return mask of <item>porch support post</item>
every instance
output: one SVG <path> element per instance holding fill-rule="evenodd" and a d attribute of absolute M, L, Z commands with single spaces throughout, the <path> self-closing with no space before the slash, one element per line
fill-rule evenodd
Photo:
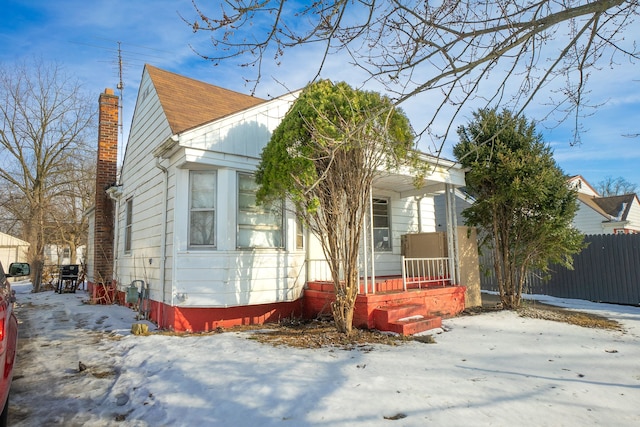
<path fill-rule="evenodd" d="M 363 257 L 363 263 L 364 295 L 368 294 L 368 252 L 367 254 L 368 248 L 367 227 L 368 223 L 367 219 L 368 215 L 363 215 L 363 228 L 364 230 L 362 243 L 363 245 L 362 251 Z"/>
<path fill-rule="evenodd" d="M 455 188 L 450 184 L 445 184 L 445 200 L 446 220 L 447 236 L 449 265 L 449 272 L 451 279 L 451 284 L 455 285 L 459 285 L 460 274 L 459 273 L 458 243 L 457 228 L 457 219 L 455 203 Z"/>
<path fill-rule="evenodd" d="M 373 204 L 373 197 L 372 192 L 370 187 L 369 196 L 369 223 L 370 243 L 371 265 L 371 273 L 372 293 L 376 295 L 375 263 L 375 247 L 374 243 Z"/>

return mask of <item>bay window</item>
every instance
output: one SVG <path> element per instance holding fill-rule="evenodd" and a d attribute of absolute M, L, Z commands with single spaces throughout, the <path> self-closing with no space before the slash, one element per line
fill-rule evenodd
<path fill-rule="evenodd" d="M 258 205 L 256 200 L 257 186 L 253 175 L 241 173 L 238 176 L 238 206 L 237 219 L 238 223 L 237 242 L 238 248 L 283 248 L 283 208 L 282 203 L 272 203 L 264 205 Z"/>

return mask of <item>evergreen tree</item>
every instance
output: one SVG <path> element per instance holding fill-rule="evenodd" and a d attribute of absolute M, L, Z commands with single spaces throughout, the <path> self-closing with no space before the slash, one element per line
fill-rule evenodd
<path fill-rule="evenodd" d="M 460 141 L 454 148 L 454 153 L 459 162 L 467 169 L 466 179 L 467 191 L 477 200 L 472 206 L 463 212 L 467 225 L 474 226 L 486 236 L 480 245 L 490 247 L 493 253 L 495 273 L 503 307 L 509 309 L 517 308 L 520 304 L 523 286 L 527 274 L 535 269 L 547 273 L 552 262 L 571 268 L 574 254 L 579 253 L 583 247 L 583 235 L 570 225 L 578 208 L 576 192 L 567 186 L 564 174 L 554 161 L 551 149 L 545 144 L 532 123 L 505 110 L 499 113 L 494 109 L 484 109 L 474 113 L 474 118 L 469 124 L 458 129 Z"/>

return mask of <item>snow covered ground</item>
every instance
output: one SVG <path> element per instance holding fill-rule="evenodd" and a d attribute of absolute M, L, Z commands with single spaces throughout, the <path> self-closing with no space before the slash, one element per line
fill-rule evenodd
<path fill-rule="evenodd" d="M 11 398 L 11 426 L 286 426 L 585 426 L 589 425 L 640 426 L 640 308 L 537 297 L 551 303 L 603 315 L 621 322 L 625 331 L 598 330 L 543 320 L 522 318 L 511 312 L 497 312 L 445 320 L 442 329 L 435 332 L 435 345 L 412 342 L 396 347 L 377 345 L 371 350 L 299 349 L 266 345 L 250 339 L 251 332 L 232 332 L 202 336 L 135 336 L 129 333 L 136 314 L 125 307 L 85 305 L 87 294 L 30 293 L 30 283 L 18 283 L 16 311 L 20 321 L 20 345 Z M 79 373 L 79 362 L 87 367 Z"/>

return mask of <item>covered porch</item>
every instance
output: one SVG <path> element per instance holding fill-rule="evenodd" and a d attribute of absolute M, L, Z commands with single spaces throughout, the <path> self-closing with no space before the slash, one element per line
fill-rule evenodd
<path fill-rule="evenodd" d="M 370 201 L 369 212 L 363 223 L 365 231 L 360 246 L 360 282 L 353 320 L 353 327 L 397 332 L 406 336 L 441 326 L 441 319 L 459 314 L 465 307 L 465 287 L 460 274 L 458 229 L 456 215 L 455 189 L 464 185 L 464 172 L 455 163 L 437 159 L 430 159 L 431 173 L 424 178 L 421 185 L 416 185 L 415 177 L 401 171 L 383 173 L 375 180 L 372 194 L 382 191 L 395 193 L 399 199 L 415 203 L 414 214 L 417 224 L 404 229 L 392 221 L 391 226 L 395 243 L 387 252 L 380 251 L 379 221 L 374 210 L 373 195 Z M 331 303 L 334 299 L 334 287 L 326 259 L 306 256 L 306 283 L 303 302 L 305 317 L 310 318 L 331 314 Z M 426 224 L 424 218 L 431 218 L 435 221 L 435 215 L 423 215 L 423 199 L 432 198 L 438 194 L 444 195 L 445 232 L 435 232 L 435 223 Z M 416 240 L 411 237 L 433 235 L 426 239 Z M 420 241 L 418 245 L 410 243 Z"/>
<path fill-rule="evenodd" d="M 402 261 L 404 268 L 401 276 L 378 277 L 374 279 L 370 277 L 361 278 L 358 295 L 356 299 L 353 322 L 354 327 L 365 329 L 375 329 L 394 332 L 404 335 L 409 335 L 440 327 L 442 318 L 452 317 L 465 310 L 465 295 L 466 287 L 453 282 L 447 268 L 448 258 L 407 258 L 403 256 Z M 334 299 L 334 284 L 327 280 L 313 280 L 307 282 L 304 294 L 304 311 L 307 318 L 331 316 L 331 304 Z M 416 265 L 422 266 L 419 270 Z"/>

